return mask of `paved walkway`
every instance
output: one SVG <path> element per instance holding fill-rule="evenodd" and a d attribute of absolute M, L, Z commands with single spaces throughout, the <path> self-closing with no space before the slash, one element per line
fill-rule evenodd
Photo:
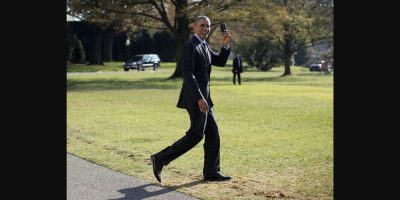
<path fill-rule="evenodd" d="M 165 188 L 137 179 L 131 176 L 126 175 L 95 164 L 70 154 L 67 154 L 67 200 L 139 200 L 143 199 L 154 200 L 196 200 L 196 198 Z"/>

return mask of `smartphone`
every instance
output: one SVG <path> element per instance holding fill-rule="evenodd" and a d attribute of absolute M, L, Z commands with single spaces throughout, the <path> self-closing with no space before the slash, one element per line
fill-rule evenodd
<path fill-rule="evenodd" d="M 227 31 L 226 26 L 226 25 L 227 24 L 224 23 L 220 24 L 221 33 L 222 32 L 223 32 Z"/>

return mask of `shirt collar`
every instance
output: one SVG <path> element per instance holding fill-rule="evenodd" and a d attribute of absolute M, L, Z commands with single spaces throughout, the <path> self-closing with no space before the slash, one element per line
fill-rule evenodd
<path fill-rule="evenodd" d="M 206 43 L 206 41 L 201 39 L 196 33 L 194 33 L 194 37 L 195 35 L 196 37 L 200 42 L 201 44 Z"/>

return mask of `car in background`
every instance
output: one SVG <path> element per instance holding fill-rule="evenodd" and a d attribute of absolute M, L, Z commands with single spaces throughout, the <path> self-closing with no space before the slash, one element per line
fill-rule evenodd
<path fill-rule="evenodd" d="M 161 61 L 158 55 L 156 54 L 140 54 L 136 55 L 130 59 L 127 60 L 123 65 L 124 71 L 129 71 L 129 69 L 136 69 L 139 71 L 144 71 L 146 67 L 152 67 L 154 71 L 155 70 L 160 66 Z"/>
<path fill-rule="evenodd" d="M 321 72 L 322 66 L 322 64 L 320 63 L 312 63 L 314 64 L 310 64 L 308 68 L 309 68 L 309 71 L 317 71 Z"/>

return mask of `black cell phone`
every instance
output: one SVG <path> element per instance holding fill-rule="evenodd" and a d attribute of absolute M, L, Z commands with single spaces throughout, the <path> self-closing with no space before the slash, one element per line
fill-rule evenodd
<path fill-rule="evenodd" d="M 225 32 L 227 29 L 226 30 L 226 25 L 227 24 L 224 23 L 220 24 L 220 26 L 221 32 Z"/>

